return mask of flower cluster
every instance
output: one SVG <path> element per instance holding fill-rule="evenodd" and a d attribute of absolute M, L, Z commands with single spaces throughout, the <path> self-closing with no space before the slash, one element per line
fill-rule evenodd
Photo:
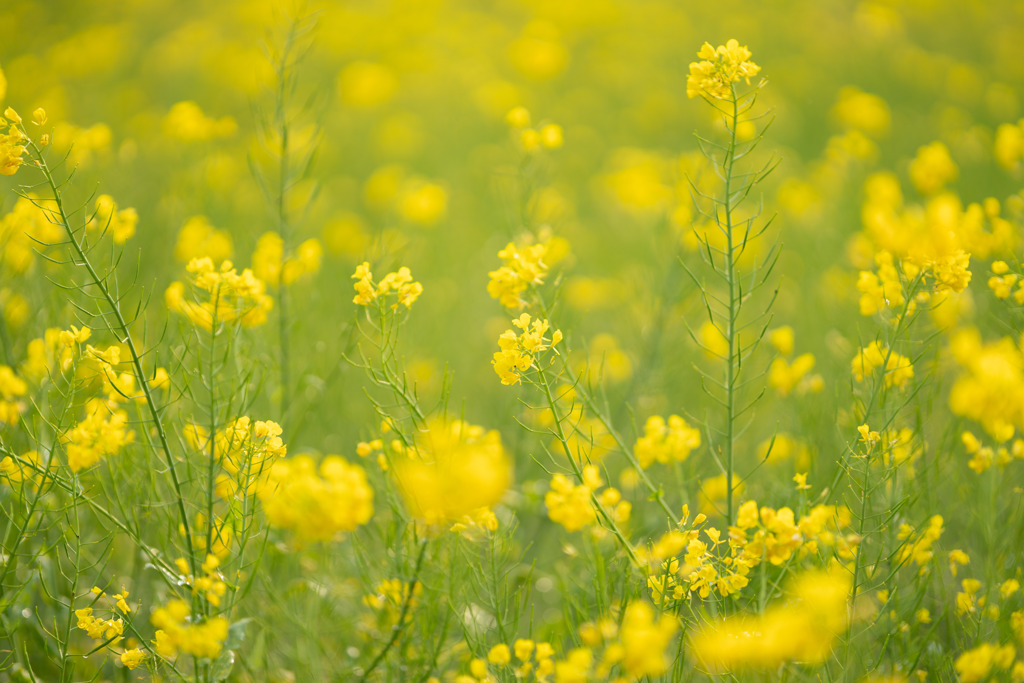
<path fill-rule="evenodd" d="M 522 331 L 518 336 L 512 328 L 501 334 L 498 341 L 500 350 L 494 354 L 492 364 L 503 385 L 513 385 L 521 381 L 522 374 L 532 367 L 536 356 L 548 348 L 552 348 L 562 340 L 561 330 L 555 330 L 552 334 L 550 341 L 544 336 L 550 328 L 550 321 L 539 319 L 533 320 L 529 314 L 524 313 L 518 318 L 511 323 Z"/>
<path fill-rule="evenodd" d="M 208 301 L 197 302 L 186 299 L 184 283 L 173 282 L 165 292 L 165 300 L 170 310 L 183 315 L 193 324 L 209 332 L 216 332 L 215 327 L 236 322 L 248 328 L 266 323 L 268 313 L 273 307 L 273 299 L 266 294 L 266 285 L 247 268 L 239 275 L 230 261 L 222 261 L 220 268 L 215 268 L 209 256 L 191 260 L 186 268 L 192 277 L 192 283 L 196 288 L 209 294 Z"/>
<path fill-rule="evenodd" d="M 146 652 L 140 648 L 133 648 L 124 651 L 121 653 L 120 658 L 121 664 L 130 670 L 133 670 L 140 666 L 145 660 L 147 656 Z"/>
<path fill-rule="evenodd" d="M 213 456 L 224 472 L 217 476 L 216 491 L 222 498 L 230 499 L 242 492 L 250 495 L 266 481 L 273 463 L 287 454 L 287 448 L 281 437 L 282 429 L 275 421 L 253 421 L 247 416 L 242 416 L 228 423 L 217 431 L 212 444 Z M 200 426 L 193 424 L 186 431 L 185 436 L 192 448 L 202 453 L 210 454 L 211 445 L 208 432 Z"/>
<path fill-rule="evenodd" d="M 861 295 L 859 304 L 861 316 L 870 316 L 890 308 L 898 310 L 905 304 L 904 289 L 899 270 L 895 265 L 893 255 L 884 249 L 875 254 L 875 262 L 877 266 L 877 272 L 865 271 L 860 271 L 857 284 L 857 288 Z"/>
<path fill-rule="evenodd" d="M 128 426 L 128 414 L 123 410 L 110 410 L 106 402 L 98 399 L 92 399 L 85 405 L 86 416 L 76 426 L 64 433 L 62 438 L 71 470 L 77 472 L 93 465 L 105 457 L 115 455 L 125 446 L 134 441 L 135 433 Z"/>
<path fill-rule="evenodd" d="M 46 212 L 42 208 L 53 204 L 37 198 L 30 199 L 20 196 L 9 213 L 0 218 L 0 244 L 4 245 L 0 253 L 0 262 L 6 275 L 17 275 L 29 271 L 35 261 L 35 252 L 40 244 L 54 244 L 62 239 L 62 229 L 49 220 Z"/>
<path fill-rule="evenodd" d="M 28 393 L 28 386 L 26 382 L 15 374 L 12 368 L 6 365 L 0 365 L 0 423 L 16 425 L 25 406 L 21 399 Z"/>
<path fill-rule="evenodd" d="M 223 230 L 213 227 L 205 216 L 200 215 L 189 218 L 179 231 L 174 253 L 175 259 L 186 264 L 195 258 L 209 257 L 213 262 L 221 262 L 232 257 L 233 247 L 230 234 Z"/>
<path fill-rule="evenodd" d="M 618 641 L 610 645 L 605 651 L 603 659 L 609 664 L 618 664 L 621 671 L 628 679 L 639 680 L 647 676 L 654 677 L 664 675 L 668 669 L 669 663 L 666 654 L 677 629 L 676 620 L 666 613 L 656 617 L 654 610 L 647 603 L 634 601 L 627 606 L 623 614 L 622 623 L 619 628 Z"/>
<path fill-rule="evenodd" d="M 318 466 L 310 456 L 302 455 L 275 462 L 264 485 L 260 487 L 258 494 L 269 525 L 291 531 L 299 544 L 331 541 L 340 533 L 350 531 L 369 521 L 373 514 L 373 491 L 368 484 L 364 469 L 336 455 L 325 456 Z"/>
<path fill-rule="evenodd" d="M 967 452 L 971 457 L 967 465 L 977 474 L 981 474 L 997 464 L 1001 469 L 1015 459 L 1024 459 L 1024 439 L 1015 439 L 1010 447 L 1001 444 L 995 448 L 984 444 L 970 431 L 963 431 L 960 436 Z"/>
<path fill-rule="evenodd" d="M 356 281 L 353 286 L 357 293 L 352 302 L 359 305 L 366 306 L 375 301 L 393 294 L 397 296 L 397 302 L 391 305 L 392 310 L 397 309 L 398 305 L 403 304 L 409 309 L 423 291 L 423 286 L 418 282 L 413 281 L 409 267 L 401 267 L 398 271 L 389 273 L 378 284 L 374 283 L 369 262 L 364 262 L 356 268 L 355 273 L 350 277 Z"/>
<path fill-rule="evenodd" d="M 683 462 L 688 458 L 691 452 L 701 445 L 700 431 L 688 425 L 684 419 L 677 415 L 670 415 L 666 424 L 665 418 L 656 415 L 648 418 L 644 428 L 644 435 L 638 439 L 634 447 L 634 453 L 641 468 L 646 468 L 655 462 L 666 464 L 672 462 Z"/>
<path fill-rule="evenodd" d="M 181 653 L 201 658 L 215 659 L 220 654 L 229 632 L 229 621 L 223 617 L 213 617 L 201 622 L 194 619 L 190 607 L 185 601 L 173 599 L 165 606 L 157 608 L 151 616 L 151 622 L 157 629 L 154 644 L 157 654 L 167 659 L 174 659 Z"/>
<path fill-rule="evenodd" d="M 429 525 L 474 522 L 500 501 L 509 485 L 511 477 L 511 468 L 498 432 L 457 420 L 433 419 L 416 436 L 415 443 L 407 446 L 396 440 L 392 447 L 394 478 L 412 516 Z"/>
<path fill-rule="evenodd" d="M 0 480 L 13 487 L 17 487 L 27 480 L 37 485 L 40 478 L 35 469 L 41 467 L 40 458 L 37 451 L 28 451 L 15 458 L 11 456 L 0 457 Z"/>
<path fill-rule="evenodd" d="M 815 556 L 827 548 L 833 548 L 840 559 L 852 559 L 858 542 L 856 535 L 838 533 L 850 524 L 850 511 L 844 507 L 817 505 L 798 519 L 790 508 L 759 507 L 752 499 L 744 503 L 738 510 L 736 525 L 729 528 L 727 537 L 716 527 L 701 528 L 708 517 L 699 513 L 688 531 L 669 531 L 648 548 L 637 548 L 637 555 L 658 567 L 648 575 L 648 585 L 656 602 L 684 600 L 693 593 L 707 599 L 713 591 L 724 597 L 738 592 L 748 585 L 750 570 L 765 562 L 778 567 L 795 558 Z M 690 511 L 684 505 L 684 524 Z M 683 554 L 682 564 L 677 559 L 678 554 Z"/>
<path fill-rule="evenodd" d="M 456 676 L 454 680 L 458 683 L 472 683 L 498 680 L 489 670 L 489 664 L 500 669 L 511 668 L 516 680 L 530 680 L 531 676 L 537 683 L 548 683 L 556 671 L 555 650 L 549 642 L 537 642 L 527 639 L 516 639 L 510 647 L 504 643 L 493 646 L 489 651 L 486 659 L 474 657 L 469 663 L 470 675 Z M 513 665 L 513 655 L 517 663 Z M 578 678 L 574 680 L 586 680 Z"/>
<path fill-rule="evenodd" d="M 506 116 L 506 121 L 517 135 L 519 143 L 525 152 L 532 153 L 542 149 L 554 150 L 562 147 L 564 140 L 564 134 L 561 126 L 549 122 L 536 128 L 532 127 L 530 113 L 526 108 L 519 106 L 510 110 Z"/>
<path fill-rule="evenodd" d="M 120 618 L 103 619 L 93 615 L 94 607 L 87 607 L 75 610 L 75 614 L 78 620 L 77 627 L 85 631 L 91 639 L 112 641 L 121 637 L 124 630 L 124 621 Z"/>
<path fill-rule="evenodd" d="M 996 131 L 993 149 L 995 161 L 1003 168 L 1009 171 L 1019 168 L 1021 161 L 1024 157 L 1024 119 L 1020 119 L 1016 124 L 1006 123 L 999 125 Z"/>
<path fill-rule="evenodd" d="M 905 388 L 914 376 L 913 366 L 908 358 L 897 353 L 884 346 L 879 341 L 875 341 L 860 350 L 852 362 L 852 371 L 854 379 L 859 382 L 864 382 L 866 378 L 874 373 L 876 369 L 884 367 L 884 382 L 886 387 Z"/>
<path fill-rule="evenodd" d="M 512 645 L 498 644 L 490 649 L 486 659 L 476 658 L 470 662 L 471 677 L 457 677 L 455 681 L 491 681 L 499 679 L 489 671 L 488 664 L 499 670 L 509 669 L 516 680 L 534 680 L 540 683 L 546 683 L 553 678 L 558 683 L 606 680 L 626 682 L 664 675 L 669 668 L 670 646 L 678 628 L 676 620 L 668 614 L 657 615 L 649 604 L 635 600 L 626 605 L 620 620 L 610 617 L 582 624 L 578 631 L 582 647 L 575 648 L 560 659 L 554 658 L 554 650 L 549 643 L 517 638 Z"/>
<path fill-rule="evenodd" d="M 531 243 L 519 248 L 512 241 L 497 254 L 503 261 L 503 265 L 489 274 L 488 292 L 492 298 L 499 300 L 501 305 L 510 309 L 522 309 L 526 304 L 523 295 L 530 286 L 543 284 L 549 266 L 544 261 L 548 246 L 544 243 Z"/>
<path fill-rule="evenodd" d="M 87 229 L 91 232 L 98 232 L 111 235 L 115 244 L 123 244 L 135 234 L 139 217 L 137 211 L 133 208 L 120 209 L 112 197 L 104 194 L 96 198 L 95 205 L 95 211 L 87 225 Z"/>
<path fill-rule="evenodd" d="M 794 346 L 794 332 L 788 325 L 772 330 L 769 335 L 769 341 L 781 355 L 773 360 L 768 370 L 768 384 L 773 387 L 780 396 L 787 396 L 795 391 L 797 394 L 818 393 L 824 388 L 824 381 L 820 374 L 810 374 L 815 365 L 815 356 L 810 353 L 801 354 L 790 361 L 785 358 L 792 355 Z"/>
<path fill-rule="evenodd" d="M 550 483 L 550 490 L 544 495 L 549 518 L 571 532 L 579 530 L 598 522 L 597 510 L 594 503 L 604 509 L 616 524 L 629 520 L 632 508 L 631 503 L 623 500 L 620 491 L 613 487 L 602 488 L 605 484 L 596 465 L 586 465 L 582 471 L 582 483 L 576 484 L 563 474 L 555 474 Z"/>
<path fill-rule="evenodd" d="M 220 606 L 221 601 L 227 590 L 227 586 L 222 575 L 218 570 L 220 563 L 219 557 L 209 553 L 201 566 L 204 575 L 197 577 L 192 575 L 187 561 L 183 558 L 178 558 L 175 563 L 180 575 L 179 585 L 192 586 L 193 595 L 200 595 L 212 606 Z"/>
<path fill-rule="evenodd" d="M 61 337 L 65 331 L 60 328 L 48 328 L 41 337 L 30 340 L 26 348 L 26 358 L 21 367 L 21 371 L 26 380 L 35 385 L 39 386 L 48 381 L 53 377 L 68 371 L 72 366 L 74 359 L 74 349 L 64 344 Z"/>
<path fill-rule="evenodd" d="M 202 142 L 233 135 L 237 129 L 237 123 L 232 117 L 226 116 L 219 119 L 214 119 L 207 116 L 195 101 L 182 101 L 173 105 L 162 121 L 162 131 L 167 137 L 182 142 Z"/>
<path fill-rule="evenodd" d="M 22 157 L 27 150 L 24 144 L 28 137 L 18 128 L 22 123 L 21 117 L 9 106 L 4 112 L 4 116 L 0 118 L 0 175 L 12 176 L 23 163 Z M 3 132 L 6 128 L 7 134 Z"/>
<path fill-rule="evenodd" d="M 862 209 L 863 233 L 854 245 L 861 254 L 860 265 L 864 267 L 869 256 L 884 251 L 891 255 L 883 257 L 887 265 L 896 268 L 884 275 L 880 271 L 877 284 L 865 278 L 861 289 L 862 293 L 871 293 L 871 284 L 885 285 L 884 297 L 892 300 L 900 290 L 896 285 L 900 271 L 909 280 L 921 273 L 932 278 L 935 292 L 961 292 L 970 281 L 969 261 L 971 257 L 984 259 L 997 255 L 1008 255 L 1019 241 L 1018 232 L 1011 221 L 1001 215 L 1000 201 L 992 197 L 965 207 L 957 195 L 951 192 L 939 192 L 925 199 L 923 205 L 913 204 L 905 205 L 898 179 L 891 173 L 876 173 L 865 181 L 865 199 Z M 862 300 L 862 313 L 866 303 Z"/>
<path fill-rule="evenodd" d="M 307 239 L 296 248 L 294 256 L 285 257 L 283 239 L 275 232 L 266 232 L 258 239 L 252 259 L 254 275 L 276 289 L 283 284 L 290 285 L 306 276 L 314 274 L 320 270 L 323 249 L 318 239 Z"/>
<path fill-rule="evenodd" d="M 113 616 L 106 619 L 95 615 L 95 602 L 91 606 L 75 610 L 78 628 L 86 632 L 89 637 L 95 640 L 105 641 L 102 646 L 110 646 L 118 644 L 122 639 L 125 628 L 125 622 L 120 616 Z M 137 668 L 146 658 L 146 653 L 140 647 L 121 651 L 119 656 L 122 664 L 131 671 Z M 115 605 L 110 609 L 115 615 L 119 612 L 127 615 L 132 611 L 127 602 L 129 592 L 123 588 L 121 592 L 108 599 Z M 98 587 L 94 587 L 91 592 L 96 596 L 96 601 L 107 598 L 105 592 Z"/>
<path fill-rule="evenodd" d="M 692 637 L 691 644 L 693 653 L 702 665 L 715 672 L 725 672 L 749 669 L 771 670 L 788 661 L 799 661 L 809 664 L 819 664 L 827 659 L 837 638 L 847 630 L 849 615 L 848 600 L 853 579 L 839 566 L 826 571 L 808 571 L 796 577 L 791 584 L 789 599 L 781 604 L 772 605 L 758 616 L 739 615 L 709 624 Z"/>
<path fill-rule="evenodd" d="M 1012 680 L 1024 680 L 1024 664 L 1019 662 L 1015 665 L 1016 648 L 1009 644 L 1001 646 L 996 644 L 984 643 L 963 653 L 955 660 L 954 667 L 962 683 L 978 683 L 989 679 L 993 672 L 1007 670 L 1013 667 Z"/>
<path fill-rule="evenodd" d="M 953 356 L 960 367 L 960 372 L 950 391 L 949 404 L 953 414 L 972 419 L 980 424 L 988 434 L 1001 443 L 1010 439 L 1016 431 L 1024 431 L 1024 353 L 1016 342 L 1008 336 L 996 342 L 983 343 L 978 330 L 966 329 L 957 333 L 950 342 Z"/>
<path fill-rule="evenodd" d="M 699 95 L 719 99 L 729 98 L 732 92 L 732 84 L 744 79 L 749 85 L 750 78 L 760 73 L 760 66 L 750 61 L 751 51 L 745 46 L 740 46 L 737 40 L 731 38 L 727 43 L 716 48 L 705 42 L 697 55 L 702 61 L 689 64 L 690 71 L 687 81 L 687 95 L 691 98 Z"/>
<path fill-rule="evenodd" d="M 933 556 L 932 546 L 941 536 L 944 530 L 944 521 L 942 515 L 934 515 L 929 519 L 927 527 L 920 531 L 915 531 L 908 523 L 901 524 L 898 533 L 898 538 L 903 544 L 900 550 L 899 558 L 901 564 L 912 561 L 919 567 L 922 574 L 928 571 L 927 566 Z"/>
<path fill-rule="evenodd" d="M 1020 305 L 1024 305 L 1024 279 L 1018 273 L 1010 272 L 1010 267 L 1006 262 L 1000 260 L 992 263 L 991 268 L 993 275 L 989 278 L 987 285 L 997 298 L 1004 300 L 1013 297 L 1014 302 Z"/>
<path fill-rule="evenodd" d="M 956 179 L 958 174 L 958 167 L 952 159 L 948 149 L 942 142 L 937 141 L 919 148 L 916 156 L 911 162 L 908 170 L 913 184 L 922 195 L 933 195 L 939 192 L 950 182 Z"/>
<path fill-rule="evenodd" d="M 423 584 L 419 582 L 414 583 L 410 597 L 410 583 L 397 578 L 392 579 L 385 579 L 378 583 L 372 594 L 363 596 L 363 603 L 376 610 L 389 610 L 397 612 L 408 602 L 410 611 L 418 605 L 419 599 L 423 592 Z M 411 619 L 411 613 L 406 617 Z"/>

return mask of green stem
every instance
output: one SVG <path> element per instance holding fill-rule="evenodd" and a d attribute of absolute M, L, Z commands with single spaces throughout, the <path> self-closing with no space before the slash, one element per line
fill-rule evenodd
<path fill-rule="evenodd" d="M 725 157 L 725 192 L 723 204 L 726 241 L 725 277 L 729 290 L 726 334 L 728 345 L 726 387 L 726 430 L 725 441 L 726 497 L 726 518 L 728 527 L 733 525 L 734 505 L 733 495 L 735 431 L 735 401 L 737 389 L 738 369 L 737 365 L 738 343 L 736 328 L 740 302 L 738 297 L 736 277 L 736 256 L 733 243 L 733 226 L 732 183 L 737 139 L 738 105 L 735 86 L 731 86 L 732 114 L 728 123 L 730 134 L 729 144 Z"/>
<path fill-rule="evenodd" d="M 537 363 L 536 365 L 540 379 L 540 384 L 544 392 L 554 423 L 555 435 L 562 447 L 563 451 L 567 458 L 578 481 L 582 484 L 584 480 L 582 469 L 569 448 L 568 439 L 564 431 L 562 424 L 565 417 L 561 415 L 551 389 L 549 380 L 541 364 Z M 595 492 L 591 491 L 590 498 L 595 509 L 604 521 L 608 528 L 626 551 L 634 565 L 638 567 L 642 566 L 631 545 L 603 505 L 599 501 Z"/>
<path fill-rule="evenodd" d="M 641 481 L 648 490 L 652 499 L 656 501 L 671 522 L 674 527 L 678 527 L 681 521 L 678 515 L 671 509 L 666 501 L 662 487 L 655 485 L 639 462 L 636 458 L 632 448 L 628 446 L 615 428 L 609 415 L 599 407 L 594 397 L 582 381 L 575 384 L 577 395 L 582 399 L 584 407 L 595 416 L 613 439 L 630 464 L 637 473 Z M 551 316 L 548 307 L 536 287 L 531 284 L 531 290 L 534 295 L 542 317 L 550 320 Z M 562 371 L 569 372 L 568 359 L 567 354 L 560 354 Z"/>
<path fill-rule="evenodd" d="M 206 553 L 212 552 L 213 542 L 213 518 L 215 479 L 217 462 L 216 443 L 217 416 L 216 409 L 216 381 L 217 377 L 215 353 L 218 321 L 217 316 L 220 300 L 220 284 L 218 284 L 213 293 L 212 299 L 213 303 L 211 317 L 211 329 L 209 349 L 208 387 L 209 395 L 209 452 L 207 474 L 206 501 L 207 505 L 206 514 Z M 199 575 L 193 572 L 194 579 Z"/>
<path fill-rule="evenodd" d="M 370 675 L 381 663 L 385 657 L 398 641 L 406 623 L 408 614 L 414 597 L 415 590 L 419 582 L 419 576 L 424 560 L 428 543 L 426 540 L 420 540 L 420 546 L 411 580 L 408 584 L 408 591 L 403 603 L 397 622 L 392 628 L 392 633 L 390 638 L 359 679 L 360 683 L 364 683 Z"/>
<path fill-rule="evenodd" d="M 180 482 L 161 415 L 148 380 L 142 366 L 141 358 L 118 302 L 91 263 L 70 224 L 70 220 L 62 200 L 62 195 L 42 154 L 34 140 L 29 140 L 37 165 L 52 192 L 59 221 L 77 258 L 73 263 L 86 269 L 93 286 L 97 288 L 114 318 L 115 324 L 112 328 L 120 343 L 125 344 L 129 351 L 131 363 L 136 380 L 142 390 L 176 496 L 176 504 L 184 532 L 190 564 L 194 574 L 196 569 L 196 560 L 192 543 L 190 525 Z"/>

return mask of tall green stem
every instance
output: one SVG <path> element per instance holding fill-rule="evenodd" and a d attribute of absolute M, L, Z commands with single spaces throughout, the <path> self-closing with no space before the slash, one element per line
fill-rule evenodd
<path fill-rule="evenodd" d="M 29 140 L 30 145 L 38 167 L 52 193 L 56 210 L 50 209 L 48 213 L 57 218 L 76 257 L 72 264 L 85 268 L 89 276 L 90 284 L 96 288 L 113 317 L 114 323 L 111 329 L 120 343 L 124 344 L 128 349 L 135 378 L 143 393 L 151 422 L 156 432 L 162 455 L 176 495 L 176 505 L 184 533 L 190 565 L 195 575 L 197 565 L 192 540 L 189 518 L 184 501 L 184 495 L 159 408 L 153 395 L 152 389 L 142 366 L 140 354 L 119 305 L 119 293 L 116 297 L 106 285 L 106 276 L 101 277 L 89 259 L 75 231 L 70 224 L 70 220 L 63 203 L 62 194 L 42 153 L 34 140 Z"/>
<path fill-rule="evenodd" d="M 725 278 L 729 289 L 726 328 L 726 334 L 728 345 L 726 387 L 726 430 L 725 441 L 726 497 L 726 519 L 729 526 L 733 525 L 734 505 L 733 495 L 734 485 L 735 403 L 738 368 L 737 356 L 739 352 L 736 325 L 739 312 L 739 301 L 736 277 L 736 256 L 733 241 L 733 221 L 732 186 L 737 138 L 738 104 L 734 85 L 731 90 L 732 96 L 732 113 L 728 123 L 730 138 L 724 161 L 725 171 L 725 193 L 723 203 L 723 209 L 725 221 L 724 228 L 726 240 Z"/>

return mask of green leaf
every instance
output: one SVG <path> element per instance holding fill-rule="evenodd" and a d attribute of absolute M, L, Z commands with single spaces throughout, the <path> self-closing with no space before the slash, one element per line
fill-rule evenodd
<path fill-rule="evenodd" d="M 224 648 L 230 650 L 236 650 L 240 648 L 244 640 L 246 627 L 253 619 L 247 618 L 236 621 L 230 625 L 228 636 L 224 644 Z"/>
<path fill-rule="evenodd" d="M 231 672 L 235 659 L 234 651 L 226 648 L 215 661 L 211 667 L 210 674 L 210 681 L 217 682 L 227 679 Z"/>

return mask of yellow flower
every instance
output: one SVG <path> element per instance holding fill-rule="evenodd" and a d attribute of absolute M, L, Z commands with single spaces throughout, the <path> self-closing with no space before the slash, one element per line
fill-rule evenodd
<path fill-rule="evenodd" d="M 918 149 L 917 155 L 910 165 L 909 171 L 912 182 L 922 195 L 934 195 L 943 189 L 948 182 L 955 180 L 958 175 L 958 167 L 952 159 L 948 149 L 942 142 L 937 141 Z"/>
<path fill-rule="evenodd" d="M 699 95 L 719 99 L 731 97 L 732 85 L 742 79 L 749 83 L 751 78 L 760 72 L 760 67 L 750 60 L 751 53 L 746 46 L 740 46 L 735 39 L 731 39 L 723 46 L 714 47 L 705 42 L 697 56 L 703 61 L 691 63 L 687 84 L 687 95 L 691 98 Z"/>
<path fill-rule="evenodd" d="M 511 655 L 509 647 L 503 643 L 492 647 L 488 654 L 488 662 L 496 666 L 507 666 L 511 660 Z"/>
<path fill-rule="evenodd" d="M 698 661 L 716 673 L 751 669 L 771 670 L 788 661 L 800 661 L 810 664 L 822 663 L 831 653 L 834 642 L 847 628 L 849 615 L 847 602 L 852 579 L 843 569 L 836 567 L 826 571 L 809 571 L 797 576 L 790 584 L 790 601 L 770 606 L 759 616 L 740 615 L 723 619 L 700 630 L 691 640 L 692 650 Z"/>
<path fill-rule="evenodd" d="M 215 331 L 213 327 L 238 322 L 244 327 L 252 327 L 266 323 L 268 313 L 273 307 L 273 299 L 266 294 L 266 284 L 255 276 L 251 269 L 244 269 L 240 275 L 235 269 L 231 261 L 223 261 L 219 268 L 215 268 L 211 258 L 205 257 L 191 260 L 187 267 L 196 289 L 210 293 L 209 300 L 197 302 L 186 297 L 185 286 L 179 282 L 172 283 L 165 292 L 165 300 L 170 310 L 183 315 L 197 326 L 209 332 Z"/>
<path fill-rule="evenodd" d="M 364 469 L 335 455 L 325 456 L 318 467 L 310 456 L 302 455 L 274 462 L 264 485 L 259 488 L 259 497 L 270 526 L 287 529 L 294 533 L 299 544 L 330 541 L 340 533 L 353 530 L 369 521 L 373 514 L 373 491 L 369 486 Z"/>
<path fill-rule="evenodd" d="M 22 121 L 9 106 L 5 112 L 6 120 L 0 118 L 0 175 L 13 175 L 23 163 L 22 156 L 26 153 L 27 149 L 23 143 L 28 139 L 17 127 Z M 2 132 L 6 128 L 7 134 Z M 11 121 L 9 125 L 7 120 Z"/>
<path fill-rule="evenodd" d="M 661 416 L 651 416 L 647 421 L 644 428 L 644 436 L 639 438 L 634 447 L 634 453 L 641 468 L 646 468 L 656 461 L 664 464 L 685 461 L 693 450 L 699 447 L 701 443 L 700 431 L 688 425 L 683 418 L 672 414 L 666 422 Z"/>
<path fill-rule="evenodd" d="M 666 613 L 656 617 L 653 607 L 644 602 L 634 601 L 627 606 L 623 615 L 618 645 L 621 649 L 617 658 L 624 673 L 635 681 L 647 676 L 654 677 L 663 675 L 668 669 L 669 661 L 666 656 L 672 639 L 678 627 L 675 619 Z"/>
<path fill-rule="evenodd" d="M 994 670 L 1004 670 L 1009 668 L 1013 665 L 1016 651 L 1013 645 L 1000 646 L 987 643 L 983 643 L 977 647 L 963 653 L 956 659 L 954 666 L 959 676 L 960 683 L 978 683 L 988 678 Z"/>
<path fill-rule="evenodd" d="M 124 651 L 120 656 L 121 663 L 130 670 L 133 670 L 140 666 L 147 656 L 145 652 L 138 648 Z"/>
<path fill-rule="evenodd" d="M 209 618 L 201 623 L 193 622 L 191 611 L 187 603 L 176 599 L 168 602 L 167 606 L 156 608 L 151 618 L 151 623 L 158 629 L 155 634 L 155 648 L 162 657 L 173 658 L 180 652 L 203 658 L 213 659 L 218 656 L 228 635 L 229 621 L 222 617 Z"/>
<path fill-rule="evenodd" d="M 186 264 L 196 258 L 207 256 L 214 262 L 219 262 L 231 258 L 233 249 L 231 237 L 227 232 L 213 227 L 205 216 L 198 215 L 189 218 L 181 228 L 178 235 L 174 253 L 175 259 Z"/>
<path fill-rule="evenodd" d="M 87 227 L 89 231 L 110 234 L 115 244 L 122 244 L 135 234 L 138 221 L 138 214 L 134 208 L 119 209 L 112 197 L 108 195 L 100 195 L 96 200 L 95 204 L 96 210 Z"/>
<path fill-rule="evenodd" d="M 460 521 L 498 503 L 505 493 L 511 479 L 511 468 L 498 432 L 457 420 L 432 419 L 417 437 L 414 446 L 407 447 L 397 444 L 401 450 L 393 463 L 393 470 L 399 489 L 412 515 L 427 524 L 445 524 Z"/>
<path fill-rule="evenodd" d="M 853 376 L 856 381 L 862 382 L 877 369 L 884 366 L 884 382 L 886 387 L 894 386 L 900 389 L 905 388 L 914 375 L 913 366 L 908 358 L 897 353 L 875 341 L 859 351 L 852 363 Z"/>
<path fill-rule="evenodd" d="M 557 345 L 562 339 L 562 331 L 556 330 L 552 335 L 550 341 L 544 336 L 550 328 L 549 320 L 533 320 L 529 314 L 523 313 L 520 317 L 512 321 L 513 325 L 523 331 L 518 335 L 511 329 L 501 334 L 498 341 L 500 350 L 493 354 L 492 365 L 499 376 L 503 385 L 513 385 L 521 381 L 522 375 L 533 366 L 535 357 L 542 352 Z"/>
<path fill-rule="evenodd" d="M 353 303 L 365 306 L 380 298 L 393 294 L 397 296 L 397 302 L 391 305 L 392 310 L 397 309 L 399 304 L 405 305 L 408 310 L 423 292 L 422 284 L 413 281 L 409 268 L 401 267 L 398 271 L 387 274 L 379 284 L 374 284 L 368 261 L 357 266 L 355 273 L 350 278 L 356 280 L 353 286 L 357 293 L 353 299 Z"/>
<path fill-rule="evenodd" d="M 193 101 L 185 101 L 174 104 L 164 118 L 162 124 L 163 134 L 170 138 L 184 143 L 201 142 L 233 135 L 237 129 L 237 125 L 233 117 L 227 116 L 217 119 L 207 117 L 197 103 Z"/>
<path fill-rule="evenodd" d="M 548 268 L 544 260 L 548 246 L 544 243 L 526 245 L 520 249 L 510 241 L 497 255 L 505 262 L 500 268 L 489 273 L 488 292 L 492 298 L 498 299 L 502 306 L 511 309 L 522 309 L 525 305 L 522 295 L 530 286 L 543 284 Z"/>

